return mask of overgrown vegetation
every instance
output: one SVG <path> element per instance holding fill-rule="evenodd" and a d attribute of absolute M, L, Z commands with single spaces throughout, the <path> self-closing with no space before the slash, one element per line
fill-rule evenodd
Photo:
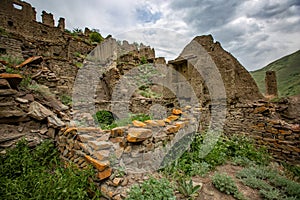
<path fill-rule="evenodd" d="M 187 151 L 178 159 L 170 165 L 163 170 L 169 174 L 175 174 L 179 172 L 187 176 L 191 176 L 198 175 L 204 176 L 208 172 L 213 169 L 217 166 L 224 164 L 227 160 L 231 160 L 234 163 L 238 165 L 249 165 L 252 163 L 263 164 L 267 164 L 269 161 L 269 157 L 266 149 L 262 148 L 257 148 L 252 140 L 244 136 L 240 136 L 234 135 L 230 137 L 225 136 L 221 136 L 216 143 L 211 151 L 203 159 L 200 155 L 203 153 L 201 147 L 203 144 L 205 136 L 200 134 L 197 134 L 194 139 L 188 151 Z"/>
<path fill-rule="evenodd" d="M 105 110 L 102 110 L 95 113 L 94 118 L 99 124 L 102 129 L 108 129 L 108 130 L 112 129 L 116 127 L 125 126 L 133 123 L 132 122 L 132 121 L 137 120 L 143 122 L 147 120 L 151 119 L 151 116 L 142 113 L 140 114 L 131 114 L 133 113 L 128 114 L 128 117 L 121 119 L 115 119 L 114 115 L 110 112 Z"/>
<path fill-rule="evenodd" d="M 244 169 L 237 173 L 237 177 L 241 179 L 244 184 L 254 189 L 258 189 L 261 196 L 265 199 L 270 200 L 293 199 L 300 199 L 300 184 L 289 179 L 279 174 L 279 172 L 269 167 L 265 166 L 252 166 Z"/>
<path fill-rule="evenodd" d="M 174 194 L 173 189 L 170 183 L 167 179 L 163 178 L 159 180 L 156 179 L 152 177 L 150 179 L 145 181 L 141 184 L 132 186 L 130 190 L 126 199 L 127 200 L 142 200 L 140 199 L 147 200 L 155 200 L 153 199 L 162 200 L 175 200 L 176 198 Z"/>
<path fill-rule="evenodd" d="M 47 140 L 42 143 L 33 149 L 28 148 L 27 141 L 23 140 L 17 144 L 16 148 L 9 150 L 5 155 L 1 155 L 0 160 L 0 199 L 8 200 L 13 199 L 25 200 L 30 199 L 51 199 L 55 200 L 60 199 L 95 199 L 100 197 L 100 192 L 96 188 L 92 180 L 95 171 L 91 168 L 87 170 L 81 170 L 71 165 L 65 169 L 59 159 L 59 155 L 54 145 L 51 141 Z"/>

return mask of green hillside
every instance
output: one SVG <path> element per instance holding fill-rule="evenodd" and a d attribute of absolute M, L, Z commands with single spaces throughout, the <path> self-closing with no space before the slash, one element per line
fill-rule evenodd
<path fill-rule="evenodd" d="M 298 50 L 298 51 L 294 53 L 281 58 L 269 64 L 261 69 L 251 72 L 250 72 L 253 77 L 255 80 L 259 88 L 262 93 L 265 93 L 265 72 L 271 70 L 276 71 L 277 77 L 277 81 L 279 96 L 290 96 L 298 94 L 300 94 L 300 50 Z"/>

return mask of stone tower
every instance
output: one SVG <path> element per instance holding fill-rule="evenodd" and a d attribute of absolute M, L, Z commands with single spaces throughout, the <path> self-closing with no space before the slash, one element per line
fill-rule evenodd
<path fill-rule="evenodd" d="M 266 74 L 265 79 L 266 95 L 270 96 L 274 96 L 277 97 L 278 95 L 277 83 L 276 72 L 274 71 L 267 71 Z"/>

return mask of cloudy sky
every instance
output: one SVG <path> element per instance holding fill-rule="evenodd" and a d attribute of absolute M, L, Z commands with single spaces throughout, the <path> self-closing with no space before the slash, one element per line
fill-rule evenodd
<path fill-rule="evenodd" d="M 188 42 L 197 35 L 212 34 L 215 40 L 221 42 L 223 48 L 231 53 L 249 70 L 253 70 L 258 69 L 277 59 L 300 49 L 300 0 L 188 0 L 87 0 L 53 0 L 49 1 L 43 0 L 26 0 L 36 8 L 38 21 L 41 21 L 40 16 L 43 9 L 54 14 L 56 25 L 60 16 L 66 18 L 66 28 L 70 30 L 74 28 L 84 29 L 84 27 L 99 29 L 101 34 L 105 37 L 109 34 L 118 39 L 126 39 L 130 41 L 142 42 L 155 48 L 157 56 L 164 56 L 168 59 L 174 59 Z"/>

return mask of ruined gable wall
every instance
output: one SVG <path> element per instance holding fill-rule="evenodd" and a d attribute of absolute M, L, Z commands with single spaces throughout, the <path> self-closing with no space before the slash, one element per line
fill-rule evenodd
<path fill-rule="evenodd" d="M 222 77 L 226 91 L 227 97 L 230 101 L 234 99 L 239 99 L 240 101 L 251 100 L 255 100 L 263 98 L 262 94 L 260 93 L 258 88 L 254 80 L 251 76 L 249 72 L 240 64 L 236 58 L 235 58 L 229 53 L 222 48 L 219 42 L 214 42 L 213 36 L 210 35 L 206 36 L 197 36 L 194 40 L 204 47 L 211 57 L 216 65 Z"/>

